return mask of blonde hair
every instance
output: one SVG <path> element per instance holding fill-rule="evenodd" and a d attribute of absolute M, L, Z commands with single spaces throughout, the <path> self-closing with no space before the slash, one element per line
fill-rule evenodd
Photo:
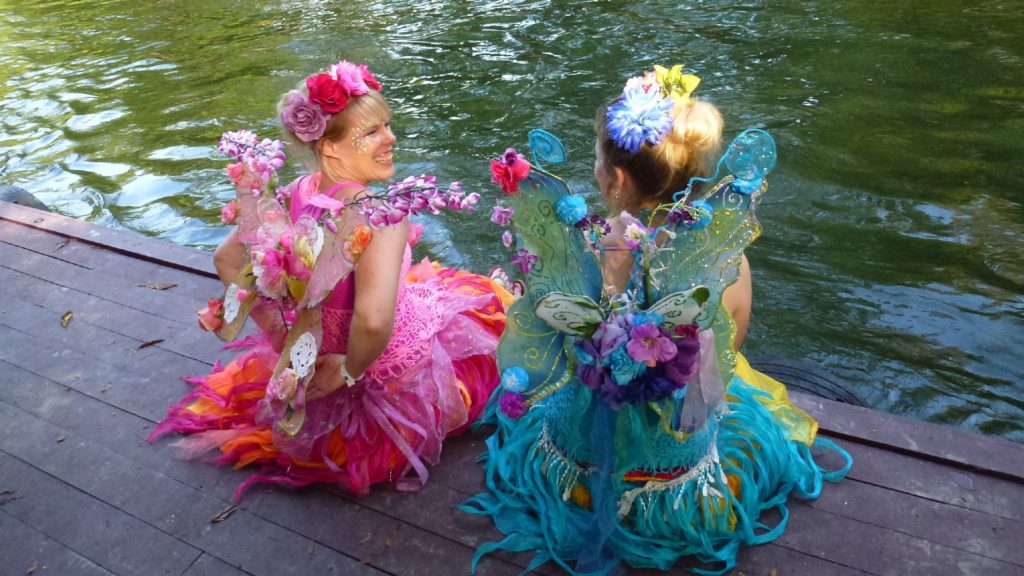
<path fill-rule="evenodd" d="M 607 127 L 607 109 L 618 101 L 617 97 L 606 106 L 599 109 L 595 122 L 600 154 L 599 160 L 606 167 L 621 167 L 629 174 L 636 186 L 641 201 L 655 200 L 659 203 L 671 203 L 673 194 L 686 188 L 692 177 L 708 177 L 717 158 L 722 139 L 723 119 L 717 108 L 709 102 L 693 98 L 686 103 L 677 103 L 672 113 L 674 117 L 672 129 L 658 145 L 645 144 L 635 153 L 631 153 L 620 147 L 611 139 Z"/>
<path fill-rule="evenodd" d="M 345 137 L 348 130 L 354 129 L 362 122 L 374 125 L 391 119 L 391 111 L 387 101 L 380 92 L 371 88 L 366 94 L 350 97 L 345 108 L 329 118 L 323 135 L 319 139 L 309 142 L 302 141 L 290 130 L 282 125 L 285 136 L 291 146 L 292 156 L 299 158 L 309 170 L 324 170 L 319 145 L 324 141 L 337 141 Z M 280 99 L 277 106 L 278 118 L 288 102 L 288 97 L 291 92 L 286 92 Z M 308 91 L 304 80 L 293 90 L 308 98 Z"/>

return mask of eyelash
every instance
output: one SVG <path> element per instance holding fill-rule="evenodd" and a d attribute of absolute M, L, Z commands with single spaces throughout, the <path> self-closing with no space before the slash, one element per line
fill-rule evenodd
<path fill-rule="evenodd" d="M 377 133 L 378 132 L 378 128 L 373 128 L 373 129 L 365 133 L 365 136 L 371 136 Z M 389 128 L 390 128 L 392 122 L 388 121 L 383 124 L 384 127 Z"/>

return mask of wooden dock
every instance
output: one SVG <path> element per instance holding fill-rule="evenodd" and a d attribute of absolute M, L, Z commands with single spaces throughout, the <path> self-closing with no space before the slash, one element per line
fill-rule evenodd
<path fill-rule="evenodd" d="M 143 443 L 151 428 L 188 389 L 178 376 L 205 373 L 220 356 L 219 340 L 197 329 L 195 310 L 220 291 L 207 253 L 19 206 L 0 202 L 0 574 L 5 575 L 351 575 L 467 575 L 475 546 L 499 537 L 488 520 L 459 512 L 452 507 L 482 489 L 482 473 L 474 459 L 481 451 L 485 430 L 450 441 L 425 490 L 413 495 L 378 487 L 368 498 L 355 499 L 325 488 L 295 492 L 257 487 L 235 508 L 231 492 L 249 473 L 174 459 L 166 442 Z M 735 575 L 1024 575 L 1024 445 L 807 396 L 796 401 L 820 420 L 823 433 L 851 452 L 856 462 L 846 482 L 826 486 L 821 498 L 811 503 L 792 501 L 788 530 L 773 544 L 743 550 Z M 519 574 L 530 558 L 526 555 L 499 555 L 481 563 L 480 575 Z M 542 574 L 562 574 L 548 566 Z"/>

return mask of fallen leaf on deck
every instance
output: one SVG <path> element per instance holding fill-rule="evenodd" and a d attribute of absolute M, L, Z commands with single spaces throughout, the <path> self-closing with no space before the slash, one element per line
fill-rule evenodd
<path fill-rule="evenodd" d="M 67 327 L 71 320 L 73 316 L 73 311 L 69 310 L 62 315 L 60 319 L 60 323 L 63 328 L 67 328 Z"/>
<path fill-rule="evenodd" d="M 31 574 L 37 570 L 39 566 L 39 565 L 38 561 L 34 561 L 33 563 L 29 565 L 26 571 L 26 574 Z"/>
<path fill-rule="evenodd" d="M 101 389 L 101 393 L 104 393 L 110 389 L 111 389 L 111 385 L 109 384 L 107 384 Z"/>
<path fill-rule="evenodd" d="M 138 346 L 137 350 L 141 350 L 141 349 L 149 347 L 164 341 L 166 339 L 156 339 L 147 341 Z"/>
<path fill-rule="evenodd" d="M 151 289 L 158 290 L 165 290 L 178 286 L 174 283 L 166 283 L 150 282 L 152 283 L 140 284 L 139 286 Z"/>
<path fill-rule="evenodd" d="M 63 435 L 60 436 L 56 438 L 56 442 L 59 443 L 63 442 L 65 440 L 65 436 Z"/>
<path fill-rule="evenodd" d="M 372 537 L 372 533 L 373 532 L 369 533 L 360 541 L 360 544 L 364 544 L 368 542 Z"/>
<path fill-rule="evenodd" d="M 223 511 L 215 515 L 211 519 L 211 523 L 218 523 L 223 521 L 226 519 L 237 510 L 237 506 L 231 506 Z"/>
<path fill-rule="evenodd" d="M 70 241 L 70 239 L 65 239 L 55 246 L 54 250 L 59 250 L 66 246 Z"/>

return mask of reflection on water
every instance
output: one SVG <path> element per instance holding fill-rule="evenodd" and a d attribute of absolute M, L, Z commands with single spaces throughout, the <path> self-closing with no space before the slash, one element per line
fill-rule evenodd
<path fill-rule="evenodd" d="M 395 109 L 400 174 L 427 172 L 488 192 L 486 158 L 511 145 L 524 146 L 527 129 L 541 126 L 563 137 L 572 156 L 563 174 L 577 190 L 591 191 L 593 113 L 631 75 L 653 63 L 685 62 L 704 78 L 700 93 L 721 105 L 732 133 L 753 125 L 772 131 L 780 151 L 780 164 L 761 212 L 766 234 L 750 251 L 756 282 L 756 312 L 747 348 L 753 357 L 780 357 L 816 365 L 853 384 L 873 405 L 1024 441 L 1024 366 L 1024 266 L 1018 257 L 1024 236 L 1024 87 L 1024 3 L 1017 1 L 878 3 L 701 1 L 696 3 L 583 1 L 433 2 L 250 2 L 245 10 L 227 1 L 0 2 L 0 181 L 24 186 L 59 212 L 196 246 L 213 247 L 226 232 L 218 220 L 219 206 L 232 195 L 213 147 L 221 130 L 248 127 L 273 136 L 275 99 L 307 74 L 340 57 L 371 63 Z M 485 271 L 502 259 L 499 240 L 483 214 L 426 219 L 425 252 L 447 263 Z"/>

